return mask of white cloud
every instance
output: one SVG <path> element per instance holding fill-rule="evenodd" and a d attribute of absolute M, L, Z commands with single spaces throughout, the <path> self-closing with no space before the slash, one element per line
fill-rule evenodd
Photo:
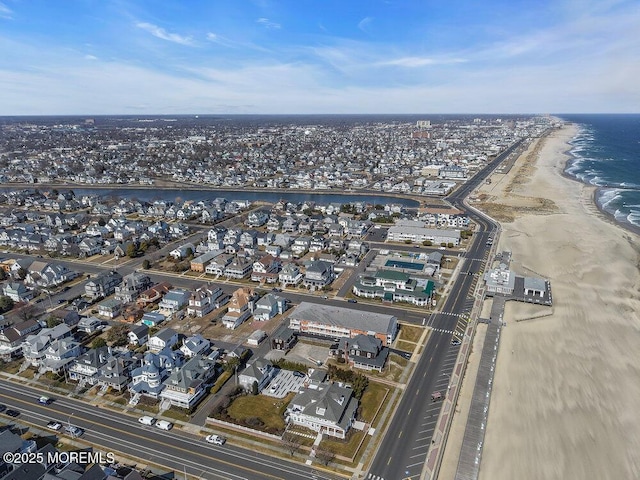
<path fill-rule="evenodd" d="M 0 4 L 0 18 L 7 19 L 13 19 L 12 14 L 13 16 L 13 11 L 3 3 L 1 1 Z"/>
<path fill-rule="evenodd" d="M 434 65 L 442 65 L 464 63 L 468 60 L 456 57 L 448 58 L 412 57 L 403 57 L 379 62 L 375 65 L 382 66 L 397 66 L 411 68 L 415 68 Z"/>
<path fill-rule="evenodd" d="M 207 40 L 215 42 L 219 41 L 219 37 L 217 34 L 210 32 L 209 31 L 206 35 Z"/>
<path fill-rule="evenodd" d="M 83 57 L 87 60 L 98 60 L 98 57 L 95 56 L 90 54 L 88 54 Z"/>
<path fill-rule="evenodd" d="M 172 33 L 168 32 L 164 29 L 156 25 L 145 22 L 138 22 L 136 26 L 150 33 L 154 36 L 161 39 L 179 44 L 188 46 L 193 45 L 193 41 L 192 37 L 188 36 L 183 36 L 176 33 Z"/>
<path fill-rule="evenodd" d="M 281 28 L 281 24 L 274 22 L 273 22 L 267 18 L 262 17 L 262 18 L 257 19 L 256 22 L 261 25 L 268 29 L 279 29 Z"/>
<path fill-rule="evenodd" d="M 372 22 L 373 22 L 373 18 L 368 16 L 364 18 L 357 25 L 360 30 L 364 32 L 369 32 L 369 28 Z"/>

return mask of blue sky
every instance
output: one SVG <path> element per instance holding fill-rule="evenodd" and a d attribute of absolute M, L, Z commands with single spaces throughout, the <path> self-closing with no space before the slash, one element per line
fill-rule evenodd
<path fill-rule="evenodd" d="M 499 113 L 640 112 L 640 3 L 636 0 L 437 0 L 182 0 L 178 1 L 76 0 L 0 0 L 0 115 L 57 114 L 298 113 Z"/>

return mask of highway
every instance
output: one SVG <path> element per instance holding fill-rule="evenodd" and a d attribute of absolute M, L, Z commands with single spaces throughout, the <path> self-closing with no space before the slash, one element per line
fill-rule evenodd
<path fill-rule="evenodd" d="M 87 443 L 104 452 L 121 452 L 142 466 L 153 463 L 169 469 L 209 480 L 249 480 L 258 479 L 273 480 L 280 479 L 303 480 L 311 479 L 324 480 L 333 480 L 340 477 L 280 458 L 275 458 L 265 454 L 235 447 L 228 443 L 223 446 L 216 446 L 206 443 L 202 436 L 195 436 L 175 428 L 167 432 L 152 426 L 142 425 L 134 418 L 65 397 L 54 397 L 54 402 L 49 405 L 41 405 L 36 401 L 43 392 L 24 386 L 2 381 L 0 385 L 0 402 L 21 412 L 17 419 L 11 419 L 5 415 L 0 414 L 5 423 L 30 423 L 45 431 L 47 422 L 54 419 L 66 426 L 70 424 L 82 428 L 85 433 L 76 440 Z M 58 431 L 50 435 L 61 435 Z"/>
<path fill-rule="evenodd" d="M 442 402 L 431 402 L 431 394 L 436 391 L 446 394 L 448 381 L 456 363 L 450 359 L 457 353 L 458 347 L 451 344 L 454 334 L 459 338 L 464 334 L 474 302 L 473 293 L 483 271 L 488 253 L 487 239 L 494 236 L 498 226 L 488 218 L 469 210 L 463 203 L 464 198 L 483 181 L 490 172 L 523 142 L 519 141 L 507 149 L 447 198 L 452 205 L 467 212 L 472 220 L 480 227 L 474 234 L 472 245 L 464 256 L 464 264 L 441 311 L 430 316 L 428 325 L 434 329 L 418 362 L 375 459 L 366 478 L 378 480 L 394 480 L 420 477 L 433 436 Z"/>

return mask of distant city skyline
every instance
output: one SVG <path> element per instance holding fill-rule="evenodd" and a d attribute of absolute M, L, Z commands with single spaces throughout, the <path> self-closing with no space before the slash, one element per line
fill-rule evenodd
<path fill-rule="evenodd" d="M 640 63 L 636 55 L 640 48 L 640 4 L 635 0 L 547 0 L 514 2 L 503 0 L 446 2 L 425 0 L 314 1 L 310 0 L 174 1 L 161 2 L 116 0 L 67 2 L 0 0 L 0 115 L 198 114 L 493 113 L 632 113 L 640 111 Z"/>

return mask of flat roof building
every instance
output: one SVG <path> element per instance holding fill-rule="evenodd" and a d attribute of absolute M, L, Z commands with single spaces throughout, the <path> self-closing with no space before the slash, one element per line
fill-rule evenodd
<path fill-rule="evenodd" d="M 375 336 L 381 340 L 384 346 L 390 345 L 397 334 L 398 326 L 397 317 L 390 315 L 306 302 L 302 302 L 292 312 L 289 317 L 291 330 L 333 338 L 346 337 L 352 338 L 360 334 Z"/>

